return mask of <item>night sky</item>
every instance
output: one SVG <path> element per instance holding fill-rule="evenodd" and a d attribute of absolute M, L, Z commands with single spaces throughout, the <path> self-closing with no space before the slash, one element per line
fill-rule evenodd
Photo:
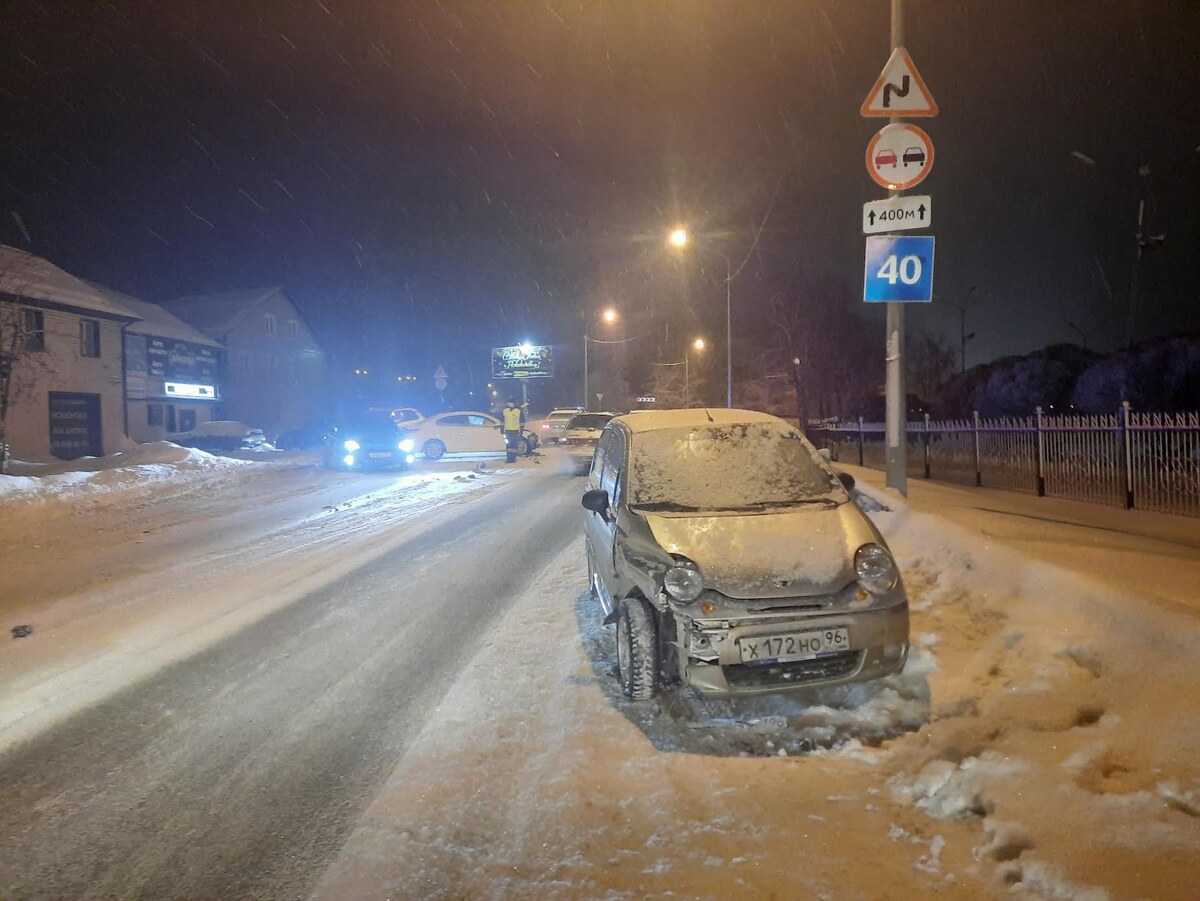
<path fill-rule="evenodd" d="M 343 366 L 372 365 L 428 373 L 438 362 L 486 366 L 486 347 L 528 339 L 578 349 L 584 310 L 608 304 L 672 318 L 678 328 L 722 334 L 724 264 L 705 252 L 682 258 L 662 243 L 666 228 L 685 221 L 714 249 L 745 265 L 733 284 L 735 329 L 754 342 L 771 293 L 830 278 L 844 287 L 844 304 L 860 309 L 863 243 L 859 207 L 884 193 L 867 178 L 862 154 L 879 122 L 859 118 L 858 107 L 889 54 L 887 0 L 492 0 L 140 0 L 5 0 L 0 20 L 0 241 L 43 255 L 70 271 L 154 301 L 209 290 L 281 284 L 292 293 Z M 1053 2 L 908 0 L 908 47 L 940 106 L 941 116 L 923 123 L 937 146 L 936 168 L 919 190 L 934 196 L 938 303 L 911 312 L 910 328 L 959 336 L 956 304 L 968 301 L 969 363 L 1080 338 L 1099 351 L 1124 343 L 1139 164 L 1149 164 L 1149 231 L 1168 237 L 1144 262 L 1138 336 L 1200 331 L 1200 156 L 1200 3 L 1130 0 Z M 864 327 L 881 333 L 881 317 L 863 309 Z"/>

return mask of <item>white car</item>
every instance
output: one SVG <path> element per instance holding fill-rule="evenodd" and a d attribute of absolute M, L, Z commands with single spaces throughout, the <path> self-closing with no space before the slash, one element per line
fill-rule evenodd
<path fill-rule="evenodd" d="M 573 467 L 577 474 L 581 474 L 589 468 L 597 445 L 604 428 L 616 414 L 605 412 L 603 413 L 577 413 L 567 423 L 565 428 L 558 438 L 558 446 Z"/>
<path fill-rule="evenodd" d="M 530 422 L 527 427 L 537 436 L 540 443 L 550 446 L 557 444 L 562 433 L 571 418 L 582 412 L 582 408 L 558 408 L 551 410 L 545 419 L 537 420 Z"/>
<path fill-rule="evenodd" d="M 416 423 L 401 423 L 400 426 L 414 442 L 416 449 L 423 453 L 427 459 L 436 460 L 448 453 L 502 453 L 506 450 L 501 420 L 489 414 L 476 411 L 452 411 L 430 416 Z M 537 443 L 527 433 L 523 433 L 518 449 L 519 454 L 525 455 Z"/>

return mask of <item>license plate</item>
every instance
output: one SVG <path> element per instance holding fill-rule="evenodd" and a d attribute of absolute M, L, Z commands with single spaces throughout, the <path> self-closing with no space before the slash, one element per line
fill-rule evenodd
<path fill-rule="evenodd" d="M 373 452 L 368 455 L 374 459 L 385 458 L 389 458 L 393 455 L 389 452 Z"/>
<path fill-rule="evenodd" d="M 737 639 L 741 663 L 781 662 L 810 659 L 826 653 L 850 650 L 848 629 L 843 627 L 778 635 L 746 636 Z"/>

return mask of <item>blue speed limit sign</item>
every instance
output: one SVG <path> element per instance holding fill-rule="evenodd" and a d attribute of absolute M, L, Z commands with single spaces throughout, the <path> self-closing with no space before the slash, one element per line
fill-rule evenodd
<path fill-rule="evenodd" d="M 867 237 L 864 280 L 864 301 L 869 303 L 882 302 L 931 302 L 932 294 L 935 238 L 931 236 L 909 236 L 878 235 Z"/>

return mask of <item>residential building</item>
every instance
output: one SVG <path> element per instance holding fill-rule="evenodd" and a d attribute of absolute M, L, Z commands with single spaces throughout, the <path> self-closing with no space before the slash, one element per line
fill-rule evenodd
<path fill-rule="evenodd" d="M 303 427 L 327 414 L 328 382 L 327 356 L 298 308 L 281 287 L 267 288 L 183 297 L 161 305 L 169 312 L 224 346 L 226 355 L 226 378 L 221 405 L 223 418 L 235 419 L 274 435 L 283 430 Z"/>
<path fill-rule="evenodd" d="M 224 375 L 222 361 L 224 354 L 221 344 L 174 316 L 162 307 L 93 283 L 94 288 L 119 306 L 137 315 L 139 319 L 126 328 L 124 338 L 125 390 L 127 410 L 127 434 L 136 442 L 160 441 L 172 433 L 189 431 L 202 423 L 225 417 L 222 407 Z"/>
<path fill-rule="evenodd" d="M 122 308 L 89 285 L 40 257 L 0 244 L 0 405 L 7 404 L 3 417 L 5 440 L 19 459 L 43 460 L 52 456 L 65 460 L 113 453 L 125 445 L 122 351 L 124 331 L 138 316 Z"/>

